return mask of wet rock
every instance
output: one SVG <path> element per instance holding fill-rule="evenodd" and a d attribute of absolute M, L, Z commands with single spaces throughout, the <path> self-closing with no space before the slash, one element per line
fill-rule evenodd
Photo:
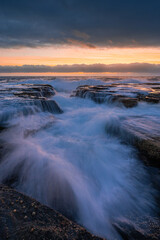
<path fill-rule="evenodd" d="M 152 216 L 152 219 L 148 217 L 145 218 L 147 219 L 141 219 L 141 217 L 138 218 L 133 220 L 135 221 L 134 225 L 128 222 L 119 222 L 115 224 L 114 225 L 115 228 L 122 238 L 122 239 L 127 240 L 159 240 L 160 238 L 160 221 L 158 218 L 154 217 L 154 219 Z"/>
<path fill-rule="evenodd" d="M 160 101 L 160 94 L 158 89 L 152 88 L 154 89 L 150 90 L 150 92 L 146 95 L 140 94 L 138 93 L 137 95 L 138 101 L 144 101 L 150 103 L 159 103 Z"/>
<path fill-rule="evenodd" d="M 151 103 L 159 103 L 160 101 L 160 94 L 159 85 L 155 88 L 154 84 L 150 85 L 144 84 L 142 87 L 141 84 L 118 84 L 115 83 L 111 84 L 94 86 L 86 85 L 77 87 L 76 89 L 71 96 L 84 98 L 88 98 L 96 102 L 97 103 L 102 103 L 106 102 L 111 103 L 121 103 L 118 105 L 123 105 L 128 108 L 135 107 L 136 107 L 139 101 L 145 101 Z"/>
<path fill-rule="evenodd" d="M 51 85 L 43 84 L 22 84 L 20 85 L 19 85 L 14 88 L 2 89 L 2 93 L 4 89 L 5 94 L 2 96 L 0 91 L 0 98 L 1 96 L 3 100 L 4 99 L 9 97 L 11 100 L 9 103 L 6 100 L 6 107 L 8 103 L 13 107 L 9 110 L 8 110 L 4 108 L 4 111 L 0 113 L 0 131 L 4 130 L 6 128 L 2 127 L 7 124 L 10 119 L 19 117 L 20 116 L 26 116 L 34 114 L 41 111 L 53 113 L 63 113 L 62 109 L 61 109 L 57 103 L 53 100 L 47 99 L 50 97 L 55 95 L 55 91 L 53 87 Z"/>
<path fill-rule="evenodd" d="M 118 102 L 123 104 L 126 108 L 130 108 L 135 107 L 138 105 L 138 100 L 135 98 L 131 98 L 125 97 L 117 96 L 117 99 L 116 99 Z"/>
<path fill-rule="evenodd" d="M 37 100 L 33 100 L 28 103 L 34 106 L 36 106 L 40 109 L 45 112 L 56 113 L 63 113 L 62 109 L 59 106 L 56 102 L 57 101 L 51 100 L 39 100 L 35 99 Z"/>
<path fill-rule="evenodd" d="M 19 88 L 14 90 L 16 90 L 13 94 L 19 97 L 26 98 L 36 98 L 34 99 L 41 98 L 47 98 L 55 95 L 55 91 L 53 87 L 51 85 L 43 84 L 25 84 L 21 85 L 26 87 L 24 88 Z"/>
<path fill-rule="evenodd" d="M 126 144 L 130 144 L 136 147 L 140 153 L 142 158 L 146 164 L 155 167 L 160 168 L 160 124 L 158 120 L 158 118 L 156 122 L 152 117 L 151 119 L 146 117 L 132 117 L 124 119 L 120 119 L 116 125 L 109 123 L 107 124 L 106 129 L 107 133 L 117 136 L 122 139 L 122 141 L 126 143 Z"/>
<path fill-rule="evenodd" d="M 8 129 L 8 126 L 6 124 L 2 124 L 1 122 L 0 127 L 0 132 L 1 132 Z"/>
<path fill-rule="evenodd" d="M 54 100 L 42 99 L 36 99 L 34 100 L 26 100 L 22 102 L 19 104 L 14 104 L 16 105 L 14 109 L 9 111 L 3 112 L 0 114 L 0 131 L 2 131 L 8 128 L 7 126 L 7 122 L 11 119 L 16 118 L 20 116 L 27 116 L 32 115 L 39 112 L 47 112 L 55 114 L 59 114 L 64 112 L 63 111 L 58 104 Z"/>
<path fill-rule="evenodd" d="M 134 146 L 135 145 L 143 156 L 145 156 L 145 157 L 144 161 L 148 164 L 155 167 L 160 168 L 160 138 L 158 139 L 154 139 L 154 137 L 151 139 L 147 139 L 149 140 L 143 139 L 139 139 L 135 142 Z"/>
<path fill-rule="evenodd" d="M 91 99 L 97 103 L 102 103 L 107 102 L 112 103 L 116 103 L 116 102 L 121 104 L 128 108 L 137 106 L 138 102 L 136 98 L 126 97 L 127 96 L 117 94 L 115 91 L 111 91 L 110 88 L 112 86 L 80 86 L 73 92 L 72 96 L 75 96 L 83 98 L 87 98 Z"/>
<path fill-rule="evenodd" d="M 64 239 L 68 240 L 75 239 L 82 239 L 86 240 L 93 239 L 97 240 L 101 238 L 92 235 L 83 228 L 75 223 L 69 220 L 62 215 L 50 208 L 41 204 L 37 201 L 1 184 L 0 187 L 0 239 L 4 240 L 8 239 L 13 240 L 21 239 L 28 240 L 28 239 L 32 240 L 40 239 L 38 240 L 60 239 Z M 25 207 L 25 212 L 24 209 L 24 205 Z"/>

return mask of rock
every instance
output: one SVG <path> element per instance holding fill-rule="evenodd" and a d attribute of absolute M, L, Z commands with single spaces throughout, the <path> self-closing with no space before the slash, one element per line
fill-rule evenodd
<path fill-rule="evenodd" d="M 141 84 L 119 84 L 114 83 L 109 85 L 110 84 L 95 86 L 85 85 L 77 87 L 75 91 L 73 92 L 71 96 L 75 97 L 88 98 L 96 102 L 97 103 L 102 103 L 106 102 L 113 103 L 121 103 L 118 105 L 123 105 L 128 108 L 135 107 L 136 107 L 139 101 L 144 101 L 152 103 L 159 103 L 160 101 L 160 92 L 159 87 L 154 87 L 155 84 L 149 85 L 148 84 L 141 86 Z"/>
<path fill-rule="evenodd" d="M 4 185 L 0 185 L 0 239 L 3 240 L 9 239 L 10 240 L 22 240 L 20 239 L 29 240 L 37 240 L 35 239 L 44 240 L 56 239 L 54 240 L 63 239 L 69 240 L 74 239 L 81 239 L 91 240 L 89 239 L 97 240 L 102 238 L 94 236 L 88 232 L 82 227 L 71 221 L 59 213 L 48 207 L 41 204 L 37 201 L 18 192 Z"/>
<path fill-rule="evenodd" d="M 126 107 L 126 108 L 130 108 L 134 107 L 138 105 L 138 100 L 136 98 L 132 98 L 121 96 L 117 95 L 119 96 L 115 96 L 110 99 L 110 101 L 120 103 Z"/>
<path fill-rule="evenodd" d="M 103 102 L 115 103 L 115 102 L 123 104 L 124 106 L 128 108 L 137 106 L 138 103 L 137 98 L 125 97 L 127 96 L 120 95 L 118 94 L 114 91 L 108 90 L 110 89 L 109 86 L 81 86 L 76 89 L 76 91 L 71 95 L 73 96 L 77 96 L 83 98 L 89 98 L 91 99 L 97 103 L 105 103 Z"/>
<path fill-rule="evenodd" d="M 29 104 L 34 105 L 32 106 L 36 106 L 40 109 L 45 112 L 56 113 L 63 113 L 63 112 L 59 106 L 56 102 L 57 101 L 51 100 L 43 100 L 38 99 L 30 101 L 29 100 Z"/>
<path fill-rule="evenodd" d="M 13 88 L 14 92 L 13 94 L 19 97 L 26 98 L 36 98 L 34 99 L 41 98 L 47 98 L 55 95 L 55 91 L 53 87 L 51 85 L 43 84 L 24 84 L 21 86 L 25 86 L 25 88 L 20 88 L 14 89 Z"/>
<path fill-rule="evenodd" d="M 121 98 L 123 99 L 119 98 L 118 101 L 121 102 L 126 108 L 130 108 L 135 107 L 138 105 L 138 102 L 136 98 L 129 98 L 125 97 L 127 98 Z"/>
<path fill-rule="evenodd" d="M 134 219 L 134 225 L 128 222 L 119 222 L 115 224 L 114 225 L 115 228 L 122 238 L 122 239 L 127 240 L 159 240 L 160 238 L 160 222 L 159 218 L 153 217 L 152 218 L 146 217 L 146 219 L 141 219 L 141 217 Z"/>
<path fill-rule="evenodd" d="M 8 129 L 8 126 L 4 124 L 0 124 L 0 132 L 1 132 Z"/>
<path fill-rule="evenodd" d="M 154 120 L 146 117 L 129 117 L 131 118 L 121 119 L 116 124 L 116 125 L 109 123 L 107 124 L 106 129 L 107 133 L 120 137 L 124 143 L 129 144 L 130 144 L 136 147 L 140 153 L 142 157 L 142 158 L 146 164 L 155 167 L 160 168 L 160 124 L 157 119 L 155 123 Z"/>
<path fill-rule="evenodd" d="M 26 116 L 34 114 L 41 111 L 53 113 L 63 113 L 62 109 L 59 106 L 56 102 L 56 101 L 48 99 L 48 97 L 54 96 L 55 92 L 54 88 L 50 85 L 44 84 L 21 84 L 19 88 L 15 87 L 16 88 L 8 88 L 5 92 L 5 94 L 1 95 L 1 90 L 0 92 L 0 96 L 3 99 L 8 96 L 12 98 L 11 104 L 12 108 L 8 112 L 4 107 L 4 111 L 0 113 L 0 131 L 4 130 L 6 128 L 2 127 L 7 124 L 8 121 L 12 118 L 14 118 L 23 115 L 21 116 Z M 15 98 L 17 97 L 12 97 L 15 96 L 22 98 L 20 99 Z"/>
<path fill-rule="evenodd" d="M 141 154 L 146 157 L 145 158 L 144 161 L 149 165 L 155 167 L 160 168 L 160 137 L 159 139 L 155 139 L 153 138 L 151 139 L 137 139 L 134 144 L 138 149 Z"/>
<path fill-rule="evenodd" d="M 58 104 L 53 100 L 43 99 L 36 99 L 32 100 L 26 100 L 22 102 L 21 101 L 21 105 L 15 104 L 15 109 L 11 111 L 1 113 L 0 116 L 0 131 L 2 131 L 8 128 L 7 126 L 7 122 L 11 119 L 21 116 L 26 116 L 34 114 L 38 112 L 49 112 L 53 114 L 59 114 L 63 113 L 63 111 Z"/>
<path fill-rule="evenodd" d="M 150 93 L 146 96 L 141 94 L 138 95 L 138 100 L 141 101 L 145 101 L 149 103 L 159 103 L 160 101 L 160 94 L 158 93 L 156 93 L 152 94 L 154 93 Z"/>

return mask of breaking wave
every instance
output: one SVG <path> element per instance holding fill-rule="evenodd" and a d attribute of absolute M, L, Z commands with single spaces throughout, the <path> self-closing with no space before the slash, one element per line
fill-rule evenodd
<path fill-rule="evenodd" d="M 98 80 L 91 79 L 87 80 L 70 80 L 57 79 L 53 80 L 44 81 L 54 86 L 58 94 L 51 98 L 58 102 L 59 107 L 63 110 L 63 114 L 53 114 L 55 111 L 38 111 L 40 108 L 39 104 L 33 114 L 19 114 L 17 118 L 8 118 L 7 122 L 10 127 L 1 132 L 0 142 L 3 143 L 2 154 L 2 158 L 0 164 L 0 182 L 7 184 L 26 194 L 35 198 L 41 202 L 61 212 L 71 219 L 76 221 L 94 233 L 109 239 L 122 239 L 114 228 L 113 224 L 123 219 L 134 224 L 134 220 L 137 216 L 154 215 L 156 211 L 155 197 L 157 193 L 150 183 L 150 176 L 146 168 L 138 158 L 136 151 L 133 147 L 123 144 L 119 138 L 111 135 L 107 129 L 118 129 L 120 118 L 128 118 L 131 116 L 145 116 L 149 111 L 152 116 L 160 117 L 159 112 L 159 105 L 155 105 L 139 104 L 137 108 L 129 109 L 121 108 L 107 104 L 98 105 L 90 100 L 71 97 L 69 96 L 77 86 L 89 84 L 94 85 L 106 84 L 102 79 Z M 33 83 L 37 80 L 23 80 L 23 83 Z M 8 112 L 12 111 L 12 106 L 8 107 Z M 27 108 L 32 110 L 32 104 Z M 37 83 L 43 83 L 43 79 Z"/>

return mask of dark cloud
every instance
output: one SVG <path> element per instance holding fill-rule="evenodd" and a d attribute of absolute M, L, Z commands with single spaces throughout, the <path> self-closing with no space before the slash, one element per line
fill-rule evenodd
<path fill-rule="evenodd" d="M 160 15 L 159 11 L 160 7 L 160 0 L 136 0 L 132 1 L 126 0 L 0 0 L 0 47 L 16 47 L 27 46 L 31 47 L 42 46 L 53 44 L 81 44 L 86 47 L 105 46 L 160 46 Z"/>
<path fill-rule="evenodd" d="M 77 72 L 82 72 L 87 73 L 91 72 L 95 73 L 102 72 L 116 72 L 125 73 L 129 72 L 134 73 L 151 73 L 160 74 L 160 64 L 139 63 L 132 63 L 130 64 L 111 64 L 107 65 L 103 64 L 94 64 L 88 65 L 84 64 L 64 65 L 49 66 L 43 65 L 33 65 L 13 66 L 0 66 L 0 73 L 34 73 L 32 72 L 39 73 L 52 72 L 56 73 Z"/>

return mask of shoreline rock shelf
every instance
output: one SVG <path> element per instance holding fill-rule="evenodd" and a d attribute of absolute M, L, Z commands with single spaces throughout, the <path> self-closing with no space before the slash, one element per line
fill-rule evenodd
<path fill-rule="evenodd" d="M 113 103 L 118 105 L 122 105 L 127 108 L 130 108 L 138 106 L 138 102 L 143 101 L 151 103 L 159 103 L 160 101 L 160 92 L 159 87 L 150 86 L 143 87 L 143 90 L 139 87 L 135 84 L 134 85 L 124 84 L 123 85 L 119 84 L 114 84 L 110 85 L 99 85 L 95 86 L 89 85 L 85 85 L 77 87 L 75 91 L 74 90 L 71 96 L 74 97 L 87 98 L 92 100 L 99 104 L 102 103 L 108 102 L 109 103 Z"/>
<path fill-rule="evenodd" d="M 40 203 L 36 200 L 2 184 L 0 184 L 0 240 L 23 240 L 21 239 L 28 240 L 65 240 L 99 240 L 103 238 L 95 236 L 88 232 L 87 230 L 63 216 L 63 215 L 52 209 Z M 159 240 L 160 236 L 160 232 L 159 227 L 160 222 L 158 218 L 154 218 L 146 217 L 144 220 L 140 215 L 135 221 L 135 225 L 121 221 L 113 224 L 113 226 L 124 240 Z M 146 229 L 146 226 L 150 226 L 150 228 Z M 144 228 L 146 231 L 144 233 Z"/>
<path fill-rule="evenodd" d="M 71 96 L 74 97 L 86 98 L 90 99 L 99 104 L 107 102 L 108 103 L 113 103 L 117 106 L 123 106 L 129 108 L 136 107 L 140 101 L 155 104 L 160 102 L 160 88 L 159 83 L 148 83 L 141 85 L 140 83 L 136 84 L 120 84 L 112 83 L 114 84 L 98 85 L 95 86 L 89 85 L 78 86 Z M 132 117 L 129 119 L 120 119 L 116 126 L 110 122 L 106 127 L 107 133 L 114 135 L 122 139 L 122 141 L 128 144 L 134 145 L 138 150 L 142 158 L 146 164 L 155 167 L 160 168 L 160 124 L 158 124 L 153 120 L 145 119 L 141 118 L 137 117 Z M 148 132 L 152 125 L 156 128 Z M 139 128 L 139 123 L 141 123 L 142 128 Z"/>
<path fill-rule="evenodd" d="M 47 98 L 55 95 L 56 94 L 55 90 L 51 85 L 43 84 L 21 84 L 22 88 L 13 89 L 14 91 L 13 95 L 14 94 L 16 96 L 24 98 Z"/>
<path fill-rule="evenodd" d="M 136 116 L 138 117 L 132 117 L 124 119 L 122 119 L 115 125 L 111 123 L 106 124 L 106 132 L 114 136 L 116 136 L 120 138 L 124 143 L 129 144 L 130 144 L 136 147 L 145 163 L 150 166 L 157 167 L 155 168 L 160 168 L 160 124 L 157 122 L 153 122 L 153 119 L 148 118 L 144 116 L 145 117 L 140 117 Z"/>
<path fill-rule="evenodd" d="M 6 185 L 0 185 L 0 240 L 8 239 L 12 240 L 45 239 L 93 239 L 97 240 L 102 238 L 94 236 L 82 227 L 68 219 L 54 210 L 23 194 L 18 192 L 10 187 L 6 186 L 8 182 L 2 182 Z M 119 118 L 117 122 L 113 121 L 109 121 L 106 125 L 106 132 L 121 139 L 123 143 L 135 146 L 139 152 L 142 159 L 147 165 L 160 168 L 160 124 L 151 116 L 132 116 Z M 130 89 L 129 85 L 113 84 L 109 85 L 104 85 L 92 86 L 86 85 L 78 87 L 74 92 L 72 96 L 91 99 L 97 103 L 105 103 L 103 102 L 113 103 L 117 106 L 124 106 L 128 108 L 136 107 L 139 101 L 143 101 L 153 103 L 159 103 L 160 97 L 159 86 L 151 85 L 143 86 L 144 92 L 139 90 L 135 83 Z M 55 90 L 51 85 L 43 84 L 21 84 L 17 87 L 6 90 L 4 95 L 2 89 L 2 99 L 8 94 L 13 100 L 13 105 L 15 100 L 15 108 L 13 107 L 13 114 L 9 113 L 11 117 L 22 114 L 25 116 L 36 112 L 64 113 L 56 102 L 49 98 L 56 94 Z M 112 223 L 114 228 L 124 240 L 156 240 L 160 239 L 159 223 L 159 219 L 154 218 L 149 220 L 146 216 L 146 219 L 139 219 L 135 220 L 135 225 L 121 222 Z M 0 121 L 0 132 L 4 132 L 9 126 L 5 125 L 8 116 L 6 111 L 5 121 Z M 31 130 L 26 130 L 24 136 L 26 137 L 39 131 L 39 128 Z M 51 116 L 51 121 L 40 129 L 44 129 L 44 127 L 48 126 L 54 122 L 54 116 Z M 6 149 L 3 149 L 3 145 L 1 142 L 0 150 L 0 154 L 4 155 Z M 143 231 L 138 230 L 141 223 Z M 11 178 L 11 181 L 17 179 Z M 146 229 L 148 225 L 150 229 Z M 16 110 L 17 105 L 19 108 Z"/>
<path fill-rule="evenodd" d="M 82 227 L 71 221 L 59 213 L 48 207 L 41 204 L 37 201 L 4 185 L 0 184 L 0 240 L 4 240 L 8 239 L 11 240 L 37 240 L 35 239 L 44 240 L 54 239 L 56 240 L 61 239 L 72 240 L 70 239 L 85 240 L 100 240 L 101 238 L 94 236 Z"/>
<path fill-rule="evenodd" d="M 1 97 L 4 101 L 6 97 L 7 98 L 11 99 L 9 103 L 8 103 L 11 107 L 12 105 L 12 110 L 2 112 L 0 115 L 0 126 L 2 126 L 6 124 L 9 119 L 23 115 L 25 116 L 35 114 L 33 113 L 40 112 L 48 112 L 54 114 L 59 114 L 63 113 L 63 111 L 54 99 L 49 99 L 54 96 L 56 93 L 55 89 L 50 85 L 46 84 L 19 84 L 18 87 L 2 89 L 0 91 L 0 99 Z M 5 95 L 4 93 L 3 95 L 4 91 L 5 89 Z"/>

